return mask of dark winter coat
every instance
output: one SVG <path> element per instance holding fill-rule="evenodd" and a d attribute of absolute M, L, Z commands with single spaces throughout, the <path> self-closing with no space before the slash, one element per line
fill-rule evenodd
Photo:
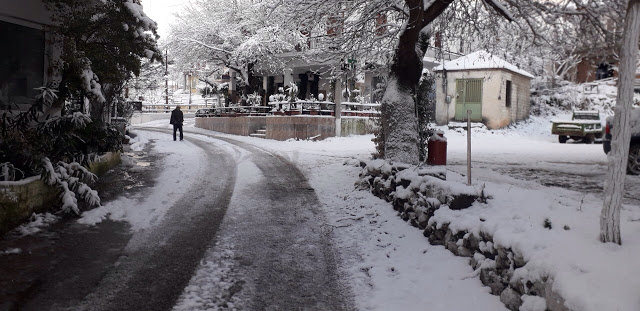
<path fill-rule="evenodd" d="M 171 114 L 170 123 L 170 124 L 177 125 L 182 125 L 183 121 L 184 121 L 183 117 L 183 113 L 182 111 L 178 109 L 174 109 Z"/>

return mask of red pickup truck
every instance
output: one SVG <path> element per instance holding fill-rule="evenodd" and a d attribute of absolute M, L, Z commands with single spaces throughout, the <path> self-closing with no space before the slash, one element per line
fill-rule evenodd
<path fill-rule="evenodd" d="M 640 108 L 632 110 L 630 122 L 632 135 L 630 142 L 629 156 L 627 166 L 627 174 L 640 175 Z M 608 154 L 611 149 L 612 131 L 611 133 L 613 117 L 608 117 L 606 121 L 605 132 L 603 139 L 603 146 L 604 152 Z"/>

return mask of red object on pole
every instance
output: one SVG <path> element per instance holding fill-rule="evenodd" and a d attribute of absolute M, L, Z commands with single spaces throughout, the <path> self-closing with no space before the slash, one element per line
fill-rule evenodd
<path fill-rule="evenodd" d="M 446 165 L 447 145 L 447 141 L 444 137 L 442 132 L 438 132 L 429 139 L 427 146 L 428 152 L 427 156 L 427 160 L 428 164 L 433 165 Z"/>

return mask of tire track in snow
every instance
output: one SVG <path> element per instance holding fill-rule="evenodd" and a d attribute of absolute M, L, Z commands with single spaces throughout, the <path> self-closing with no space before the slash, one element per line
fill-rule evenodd
<path fill-rule="evenodd" d="M 73 310 L 168 310 L 172 308 L 197 267 L 207 248 L 213 241 L 226 212 L 232 195 L 236 177 L 235 162 L 228 152 L 220 148 L 197 139 L 186 137 L 187 140 L 206 152 L 208 161 L 217 165 L 206 165 L 204 175 L 210 177 L 197 184 L 175 204 L 170 209 L 161 223 L 153 227 L 136 232 L 129 245 L 114 267 L 90 295 L 78 306 Z M 147 131 L 166 132 L 153 129 L 138 129 Z"/>

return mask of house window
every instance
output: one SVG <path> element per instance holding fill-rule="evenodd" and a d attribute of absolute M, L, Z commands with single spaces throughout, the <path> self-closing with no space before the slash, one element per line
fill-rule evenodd
<path fill-rule="evenodd" d="M 506 88 L 505 103 L 506 107 L 511 107 L 512 97 L 512 82 L 509 80 L 507 80 L 506 83 Z"/>
<path fill-rule="evenodd" d="M 596 70 L 596 80 L 605 79 L 612 77 L 613 77 L 613 69 L 611 65 L 608 63 L 604 62 L 599 65 L 598 66 Z"/>
<path fill-rule="evenodd" d="M 8 108 L 12 109 L 23 108 L 22 105 L 30 104 L 37 94 L 35 88 L 43 86 L 44 80 L 45 35 L 43 31 L 6 22 L 0 20 L 0 42 L 9 42 L 0 49 L 0 109 Z"/>

